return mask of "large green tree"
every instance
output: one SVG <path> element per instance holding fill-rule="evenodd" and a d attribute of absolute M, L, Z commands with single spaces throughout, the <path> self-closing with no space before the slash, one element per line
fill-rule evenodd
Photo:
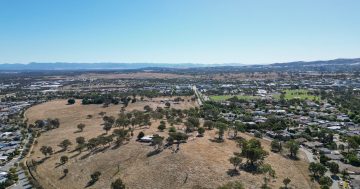
<path fill-rule="evenodd" d="M 252 166 L 256 166 L 257 164 L 261 164 L 264 159 L 268 156 L 268 152 L 265 151 L 261 145 L 261 143 L 259 140 L 255 139 L 251 139 L 248 141 L 243 141 L 242 148 L 240 155 L 245 158 L 247 159 L 248 163 Z"/>

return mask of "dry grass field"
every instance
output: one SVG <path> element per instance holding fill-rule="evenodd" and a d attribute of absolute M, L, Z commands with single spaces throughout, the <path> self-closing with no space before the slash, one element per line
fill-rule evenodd
<path fill-rule="evenodd" d="M 88 188 L 110 188 L 110 182 L 120 177 L 130 189 L 151 189 L 156 188 L 160 189 L 193 188 L 200 186 L 208 188 L 215 188 L 224 183 L 237 180 L 243 182 L 247 188 L 259 188 L 263 181 L 263 174 L 251 174 L 243 171 L 237 176 L 231 177 L 226 172 L 233 167 L 228 160 L 232 153 L 239 150 L 234 141 L 227 140 L 223 143 L 217 143 L 209 141 L 216 135 L 214 130 L 206 132 L 203 138 L 190 137 L 187 143 L 181 145 L 179 153 L 174 153 L 169 148 L 158 154 L 147 158 L 147 154 L 154 149 L 149 144 L 136 142 L 134 137 L 126 144 L 115 149 L 109 148 L 95 154 L 89 155 L 85 150 L 81 153 L 73 152 L 76 137 L 82 136 L 88 139 L 104 133 L 101 126 L 102 118 L 97 114 L 103 111 L 110 115 L 116 116 L 120 111 L 122 105 L 114 105 L 104 108 L 100 105 L 81 105 L 79 101 L 73 105 L 66 105 L 66 100 L 56 100 L 35 106 L 27 110 L 26 115 L 30 124 L 38 119 L 59 118 L 61 124 L 59 128 L 43 133 L 38 139 L 38 144 L 35 145 L 30 159 L 39 160 L 45 157 L 39 150 L 42 145 L 52 146 L 55 153 L 48 159 L 38 166 L 34 175 L 45 188 L 85 188 L 91 173 L 98 171 L 102 172 L 99 181 Z M 303 189 L 316 188 L 316 185 L 311 182 L 307 170 L 308 163 L 304 160 L 305 156 L 301 153 L 299 161 L 290 160 L 278 154 L 271 153 L 265 162 L 270 163 L 276 172 L 277 178 L 270 182 L 271 187 L 278 188 L 282 185 L 282 180 L 288 176 L 292 181 L 290 185 L 292 188 Z M 128 106 L 125 111 L 130 111 L 135 109 L 142 110 L 145 105 L 149 105 L 153 107 L 164 105 L 160 103 L 160 97 L 152 100 L 137 102 Z M 156 129 L 160 122 L 155 120 L 150 128 L 138 128 L 134 134 L 143 131 L 147 134 L 152 134 L 156 133 L 165 137 L 167 132 L 160 132 Z M 73 144 L 67 151 L 58 153 L 61 148 L 57 146 L 63 139 L 69 139 Z M 197 106 L 194 102 L 186 101 L 171 107 L 185 109 Z M 59 160 L 62 155 L 69 155 L 69 162 L 64 165 L 58 166 Z M 77 132 L 76 126 L 80 123 L 87 124 L 83 132 Z M 270 141 L 261 140 L 262 144 L 266 150 L 270 151 Z M 64 168 L 70 169 L 67 177 L 62 177 Z M 85 118 L 88 114 L 93 115 L 92 119 Z M 247 139 L 252 136 L 241 134 Z M 182 125 L 175 126 L 181 130 Z"/>

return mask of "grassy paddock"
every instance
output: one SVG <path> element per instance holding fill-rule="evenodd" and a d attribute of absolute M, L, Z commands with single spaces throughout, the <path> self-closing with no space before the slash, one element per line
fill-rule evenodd
<path fill-rule="evenodd" d="M 294 89 L 292 90 L 286 90 L 282 91 L 285 92 L 285 99 L 287 100 L 296 99 L 307 100 L 305 99 L 312 100 L 319 100 L 320 98 L 318 96 L 312 95 L 309 94 L 309 90 L 303 89 Z M 280 99 L 280 95 L 274 95 L 275 100 L 276 99 Z"/>

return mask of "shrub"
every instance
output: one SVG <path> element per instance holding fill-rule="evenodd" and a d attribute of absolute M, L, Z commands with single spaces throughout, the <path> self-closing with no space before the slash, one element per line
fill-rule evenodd
<path fill-rule="evenodd" d="M 75 104 L 75 99 L 71 98 L 72 99 L 68 99 L 68 104 L 73 105 L 71 104 Z"/>

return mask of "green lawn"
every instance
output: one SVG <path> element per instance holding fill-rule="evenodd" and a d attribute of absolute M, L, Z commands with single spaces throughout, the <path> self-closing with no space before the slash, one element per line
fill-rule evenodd
<path fill-rule="evenodd" d="M 296 89 L 294 90 L 286 90 L 282 91 L 285 92 L 285 98 L 286 100 L 295 99 L 299 99 L 304 100 L 306 99 L 311 100 L 317 100 L 321 99 L 317 96 L 308 94 L 309 91 L 305 89 Z M 273 96 L 275 99 L 279 99 L 280 97 L 280 95 L 275 95 Z"/>
<path fill-rule="evenodd" d="M 208 97 L 213 101 L 217 101 L 215 102 L 221 101 L 225 101 L 235 96 L 237 96 L 237 98 L 247 100 L 256 99 L 260 97 L 256 96 L 242 95 L 241 95 L 215 95 Z"/>

